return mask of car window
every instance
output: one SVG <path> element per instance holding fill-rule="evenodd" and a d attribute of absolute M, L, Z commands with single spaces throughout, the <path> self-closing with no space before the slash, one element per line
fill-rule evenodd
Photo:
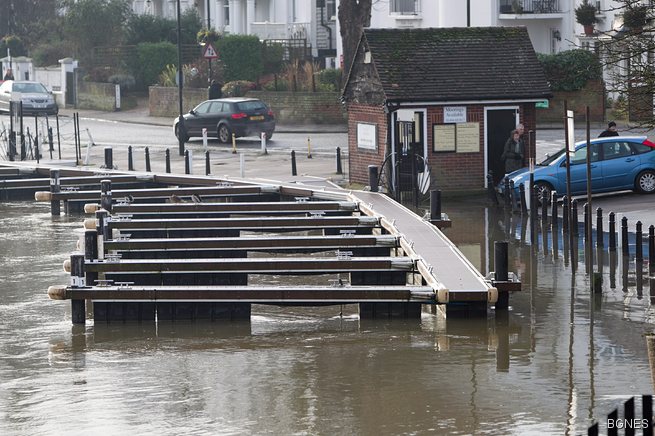
<path fill-rule="evenodd" d="M 13 92 L 26 93 L 47 93 L 47 90 L 39 83 L 18 83 L 14 82 Z"/>
<path fill-rule="evenodd" d="M 587 155 L 587 148 L 588 147 L 584 146 L 575 151 L 575 152 L 571 158 L 571 164 L 573 165 L 586 163 Z M 591 157 L 590 161 L 595 162 L 599 160 L 598 144 L 591 144 Z"/>
<path fill-rule="evenodd" d="M 204 114 L 208 112 L 211 102 L 207 101 L 202 103 L 195 108 L 194 111 L 199 114 Z"/>
<path fill-rule="evenodd" d="M 265 110 L 266 106 L 260 101 L 246 101 L 244 102 L 240 102 L 236 104 L 239 111 Z"/>
<path fill-rule="evenodd" d="M 633 148 L 636 150 L 637 154 L 641 154 L 651 152 L 655 150 L 655 148 L 642 144 L 640 144 L 632 143 Z"/>
<path fill-rule="evenodd" d="M 6 82 L 1 85 L 0 86 L 0 92 L 5 93 L 10 91 L 11 86 L 12 82 L 8 82 L 10 81 Z"/>
<path fill-rule="evenodd" d="M 210 113 L 214 114 L 221 113 L 223 109 L 223 103 L 221 102 L 212 102 L 209 112 Z"/>
<path fill-rule="evenodd" d="M 632 148 L 630 146 L 627 142 L 607 142 L 602 144 L 603 150 L 603 154 L 604 160 L 608 160 L 623 157 L 629 156 L 633 154 Z"/>

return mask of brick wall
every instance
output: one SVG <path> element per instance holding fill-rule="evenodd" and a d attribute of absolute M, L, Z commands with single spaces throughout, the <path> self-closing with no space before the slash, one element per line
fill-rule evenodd
<path fill-rule="evenodd" d="M 150 116 L 167 117 L 175 117 L 179 115 L 179 105 L 178 88 L 172 87 L 151 86 L 149 89 L 149 112 Z M 200 88 L 183 88 L 183 112 L 186 113 L 203 101 L 207 100 L 208 96 L 208 89 Z"/>
<path fill-rule="evenodd" d="M 278 122 L 285 124 L 345 124 L 348 120 L 344 109 L 340 101 L 340 94 L 335 92 L 282 92 L 260 91 L 249 91 L 247 96 L 260 99 L 267 103 L 274 113 Z"/>
<path fill-rule="evenodd" d="M 381 166 L 384 160 L 387 141 L 387 117 L 382 106 L 370 106 L 352 103 L 348 105 L 348 139 L 350 183 L 360 183 L 365 185 L 369 185 L 368 174 L 368 166 L 371 165 Z M 377 150 L 361 149 L 357 147 L 357 124 L 361 122 L 366 123 L 375 124 L 377 128 Z"/>
<path fill-rule="evenodd" d="M 543 123 L 557 123 L 563 127 L 564 107 L 564 103 L 566 100 L 569 110 L 575 111 L 575 121 L 585 121 L 586 106 L 590 106 L 590 117 L 592 122 L 603 122 L 605 118 L 605 96 L 603 83 L 599 81 L 589 82 L 582 90 L 566 92 L 562 91 L 553 92 L 554 96 L 550 100 L 548 109 L 538 109 L 536 114 L 538 122 Z"/>
<path fill-rule="evenodd" d="M 80 81 L 77 92 L 77 103 L 76 107 L 82 109 L 90 109 L 106 111 L 114 111 L 116 108 L 116 96 L 115 85 L 110 83 L 98 83 L 94 82 Z"/>

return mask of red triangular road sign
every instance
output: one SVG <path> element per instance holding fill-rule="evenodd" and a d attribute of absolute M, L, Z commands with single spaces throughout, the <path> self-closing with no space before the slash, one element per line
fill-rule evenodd
<path fill-rule="evenodd" d="M 204 48 L 203 55 L 204 58 L 210 59 L 214 59 L 218 58 L 218 54 L 217 52 L 211 43 L 207 43 Z"/>

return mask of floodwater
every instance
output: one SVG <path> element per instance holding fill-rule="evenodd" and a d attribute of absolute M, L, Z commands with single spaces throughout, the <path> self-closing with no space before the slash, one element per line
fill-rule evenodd
<path fill-rule="evenodd" d="M 94 325 L 91 319 L 82 327 L 71 326 L 69 302 L 50 301 L 45 293 L 48 286 L 69 281 L 61 266 L 83 231 L 80 217 L 51 219 L 48 205 L 29 203 L 0 204 L 0 435 L 119 435 L 363 434 L 473 434 L 477 435 L 582 434 L 595 419 L 604 427 L 606 414 L 633 395 L 653 394 L 644 333 L 653 330 L 654 313 L 649 300 L 648 279 L 639 291 L 632 259 L 625 273 L 604 265 L 602 296 L 590 299 L 589 280 L 582 261 L 572 273 L 572 262 L 560 251 L 555 256 L 521 241 L 517 222 L 508 227 L 503 215 L 482 207 L 455 204 L 446 208 L 455 225 L 446 233 L 484 273 L 492 269 L 493 241 L 511 237 L 510 267 L 523 281 L 523 291 L 511 296 L 509 315 L 470 320 L 450 318 L 424 313 L 420 320 L 359 320 L 354 307 L 290 308 L 255 306 L 251 324 L 216 322 Z"/>

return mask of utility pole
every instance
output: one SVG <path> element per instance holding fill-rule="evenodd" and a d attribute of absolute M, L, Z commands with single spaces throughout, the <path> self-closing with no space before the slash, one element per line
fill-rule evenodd
<path fill-rule="evenodd" d="M 179 103 L 178 139 L 179 149 L 179 155 L 184 157 L 185 145 L 184 141 L 186 132 L 183 115 L 183 80 L 182 65 L 181 42 L 181 9 L 180 0 L 177 0 L 177 40 L 178 62 L 178 81 Z"/>

